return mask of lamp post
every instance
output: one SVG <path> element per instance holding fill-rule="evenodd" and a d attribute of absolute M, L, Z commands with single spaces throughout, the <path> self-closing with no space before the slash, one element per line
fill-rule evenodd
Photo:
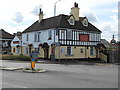
<path fill-rule="evenodd" d="M 54 5 L 54 17 L 56 14 L 56 6 L 57 2 L 62 1 L 60 0 L 59 0 L 55 2 Z"/>

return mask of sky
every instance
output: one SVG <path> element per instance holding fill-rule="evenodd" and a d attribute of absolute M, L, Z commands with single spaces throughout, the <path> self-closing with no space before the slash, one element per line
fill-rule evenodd
<path fill-rule="evenodd" d="M 54 0 L 1 0 L 0 5 L 0 29 L 3 29 L 8 32 L 12 34 L 17 32 L 18 31 L 23 31 L 27 28 L 33 23 L 40 18 L 38 16 L 39 8 L 42 8 L 44 14 L 44 18 L 54 17 L 54 5 L 56 1 L 56 15 L 62 14 L 69 15 L 70 15 L 71 9 L 74 5 L 74 2 L 77 2 L 80 9 L 80 17 L 82 17 L 86 16 L 90 22 L 102 31 L 101 38 L 109 41 L 112 39 L 112 35 L 115 35 L 115 39 L 118 40 L 118 4 L 119 0 L 60 0 L 62 1 Z"/>

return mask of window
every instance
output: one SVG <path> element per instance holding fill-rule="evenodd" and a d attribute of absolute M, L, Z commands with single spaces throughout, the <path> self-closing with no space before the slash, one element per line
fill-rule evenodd
<path fill-rule="evenodd" d="M 36 42 L 40 41 L 40 33 L 42 32 L 38 32 L 34 34 L 34 41 Z"/>
<path fill-rule="evenodd" d="M 88 26 L 88 22 L 86 21 L 84 21 L 84 25 L 87 26 Z"/>
<path fill-rule="evenodd" d="M 34 41 L 37 41 L 37 33 L 35 33 L 34 36 Z"/>
<path fill-rule="evenodd" d="M 71 25 L 75 25 L 75 20 L 73 16 L 71 16 L 68 20 L 69 24 Z"/>
<path fill-rule="evenodd" d="M 72 54 L 71 47 L 67 47 L 67 55 L 71 55 Z"/>
<path fill-rule="evenodd" d="M 82 49 L 81 47 L 80 52 L 83 53 L 83 48 Z"/>
<path fill-rule="evenodd" d="M 26 52 L 24 53 L 28 54 L 29 53 L 28 50 L 28 46 L 26 49 Z"/>
<path fill-rule="evenodd" d="M 26 41 L 29 41 L 29 34 L 26 34 Z"/>
<path fill-rule="evenodd" d="M 38 54 L 39 52 L 39 48 L 35 48 L 35 50 Z"/>
<path fill-rule="evenodd" d="M 70 25 L 74 25 L 74 20 L 72 19 L 70 19 Z"/>
<path fill-rule="evenodd" d="M 91 47 L 90 50 L 90 55 L 93 56 L 95 54 L 94 49 L 94 47 Z"/>
<path fill-rule="evenodd" d="M 82 25 L 87 27 L 88 25 L 88 20 L 89 19 L 85 18 L 82 23 L 84 24 Z"/>
<path fill-rule="evenodd" d="M 48 40 L 51 40 L 52 38 L 52 31 L 49 31 L 48 34 Z"/>
<path fill-rule="evenodd" d="M 56 33 L 57 36 L 59 34 L 59 30 L 57 28 Z"/>
<path fill-rule="evenodd" d="M 67 39 L 70 40 L 72 39 L 72 31 L 70 30 L 68 31 L 67 32 Z"/>
<path fill-rule="evenodd" d="M 20 48 L 18 47 L 16 51 L 16 53 L 20 53 Z"/>
<path fill-rule="evenodd" d="M 39 32 L 38 35 L 38 41 L 40 41 L 40 33 L 42 32 Z"/>
<path fill-rule="evenodd" d="M 61 30 L 61 35 L 62 35 L 61 39 L 65 39 L 65 31 L 63 30 Z"/>

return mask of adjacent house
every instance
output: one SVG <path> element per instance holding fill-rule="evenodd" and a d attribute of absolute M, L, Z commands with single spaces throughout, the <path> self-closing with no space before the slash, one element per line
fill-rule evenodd
<path fill-rule="evenodd" d="M 69 15 L 60 14 L 60 15 L 44 19 L 43 18 L 43 12 L 40 8 L 39 17 L 39 19 L 26 29 L 22 32 L 22 52 L 24 55 L 28 55 L 33 51 L 37 51 L 38 53 L 39 58 L 45 58 L 50 59 L 51 57 L 57 59 L 57 60 L 66 59 L 99 59 L 99 50 L 98 45 L 100 42 L 101 36 L 101 32 L 98 28 L 91 24 L 87 18 L 88 17 L 79 17 L 79 8 L 77 3 L 74 3 L 74 7 L 71 8 L 71 14 Z"/>
<path fill-rule="evenodd" d="M 109 55 L 110 49 L 110 43 L 105 39 L 101 39 L 101 43 L 99 45 L 100 52 L 99 53 L 100 59 L 104 62 L 105 62 L 109 63 L 110 61 Z"/>
<path fill-rule="evenodd" d="M 14 33 L 15 36 L 11 43 L 11 48 L 12 46 L 11 51 L 13 54 L 14 55 L 21 55 L 22 53 L 22 33 L 20 32 L 16 32 L 18 33 Z"/>
<path fill-rule="evenodd" d="M 1 48 L 0 49 L 3 49 L 1 50 L 0 50 L 2 54 L 3 53 L 9 53 L 11 50 L 11 45 L 10 44 L 12 40 L 14 37 L 14 36 L 2 29 L 0 29 L 0 44 Z"/>

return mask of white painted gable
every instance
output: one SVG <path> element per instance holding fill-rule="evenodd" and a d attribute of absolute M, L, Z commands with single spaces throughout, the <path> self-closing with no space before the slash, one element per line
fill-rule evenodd
<path fill-rule="evenodd" d="M 19 36 L 15 36 L 11 43 L 11 46 L 14 46 L 21 45 L 21 40 L 17 37 Z M 15 44 L 12 42 L 17 42 L 15 41 L 19 41 L 20 42 Z"/>

